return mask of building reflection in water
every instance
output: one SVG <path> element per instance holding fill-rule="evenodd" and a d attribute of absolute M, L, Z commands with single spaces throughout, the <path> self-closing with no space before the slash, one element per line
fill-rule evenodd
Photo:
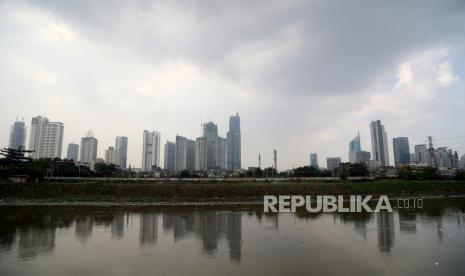
<path fill-rule="evenodd" d="M 395 213 L 391 212 L 382 211 L 377 213 L 377 218 L 378 240 L 378 246 L 380 251 L 384 253 L 389 253 L 394 244 L 395 235 L 394 228 L 394 214 Z"/>
<path fill-rule="evenodd" d="M 442 242 L 444 238 L 444 234 L 442 233 L 444 233 L 442 224 L 442 220 L 440 217 L 436 219 L 436 225 L 438 238 L 439 242 Z"/>
<path fill-rule="evenodd" d="M 111 227 L 112 238 L 120 239 L 123 238 L 124 234 L 124 230 L 125 218 L 124 214 L 118 214 L 113 217 Z"/>
<path fill-rule="evenodd" d="M 408 210 L 404 210 L 400 209 L 399 212 L 399 229 L 401 233 L 410 234 L 415 234 L 417 231 L 417 227 L 416 214 L 413 212 Z"/>
<path fill-rule="evenodd" d="M 82 242 L 86 242 L 91 236 L 93 231 L 94 220 L 94 216 L 79 216 L 75 217 L 75 235 L 78 240 Z"/>
<path fill-rule="evenodd" d="M 158 214 L 156 213 L 143 213 L 141 214 L 140 215 L 140 233 L 139 237 L 141 246 L 146 245 L 152 245 L 156 244 L 158 236 Z"/>
<path fill-rule="evenodd" d="M 21 229 L 19 232 L 18 255 L 19 258 L 31 258 L 41 254 L 48 253 L 53 251 L 55 247 L 55 228 L 46 228 L 34 227 L 30 227 L 26 229 Z"/>
<path fill-rule="evenodd" d="M 47 254 L 55 250 L 55 240 L 57 228 L 69 229 L 77 241 L 84 242 L 89 241 L 94 229 L 107 229 L 113 239 L 125 239 L 125 231 L 139 231 L 139 246 L 156 245 L 158 240 L 158 220 L 162 218 L 162 230 L 168 235 L 172 235 L 175 242 L 180 242 L 184 239 L 200 239 L 203 253 L 212 256 L 217 253 L 219 245 L 224 242 L 229 252 L 229 258 L 232 262 L 240 263 L 242 255 L 242 217 L 251 221 L 255 218 L 260 231 L 269 230 L 277 230 L 279 226 L 279 217 L 287 214 L 268 214 L 255 210 L 251 210 L 246 213 L 223 211 L 218 212 L 201 210 L 193 212 L 157 212 L 125 213 L 100 212 L 88 213 L 79 212 L 75 214 L 59 211 L 39 211 L 35 213 L 28 209 L 17 213 L 8 212 L 0 213 L 0 257 L 12 250 L 17 249 L 17 257 L 22 258 L 31 258 L 43 254 Z M 352 213 L 334 214 L 335 218 L 339 217 L 343 223 L 350 223 L 354 226 L 353 230 L 362 236 L 365 240 L 369 240 L 368 236 L 376 231 L 379 250 L 383 253 L 390 253 L 394 245 L 396 227 L 394 217 L 396 213 L 380 212 L 378 213 Z M 417 223 L 426 224 L 421 230 L 430 230 L 441 242 L 447 232 L 443 228 L 451 227 L 448 219 L 460 227 L 463 223 L 464 217 L 463 213 L 452 212 L 447 216 L 439 211 L 424 212 L 405 210 L 398 210 L 399 221 L 398 235 L 409 234 L 418 234 Z M 319 223 L 318 219 L 326 214 L 319 214 L 297 213 L 296 218 L 300 220 Z M 132 227 L 133 218 L 139 218 L 139 229 Z"/>
<path fill-rule="evenodd" d="M 202 242 L 204 252 L 209 255 L 212 255 L 216 253 L 218 246 L 218 241 L 221 239 L 226 239 L 228 243 L 230 260 L 239 263 L 241 259 L 242 235 L 242 213 L 224 212 L 196 212 L 198 213 L 182 214 L 177 214 L 163 213 L 163 230 L 173 231 L 174 240 L 177 241 L 185 237 L 196 236 L 200 238 Z"/>

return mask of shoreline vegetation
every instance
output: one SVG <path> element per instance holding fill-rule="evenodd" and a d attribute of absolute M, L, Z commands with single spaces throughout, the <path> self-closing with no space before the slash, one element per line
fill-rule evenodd
<path fill-rule="evenodd" d="M 23 183 L 0 182 L 0 204 L 19 202 L 53 203 L 92 202 L 97 203 L 102 202 L 109 203 L 170 204 L 227 202 L 234 203 L 261 202 L 264 195 L 300 195 L 304 196 L 329 195 L 385 195 L 393 197 L 416 196 L 465 196 L 465 180 L 408 180 L 398 179 L 334 180 L 325 181 L 319 180 L 300 180 L 255 182 L 221 181 L 223 182 L 209 181 L 128 181 L 123 182 L 103 180 L 88 181 L 84 180 L 80 182 L 73 181 L 69 182 L 61 181 L 57 182 Z"/>

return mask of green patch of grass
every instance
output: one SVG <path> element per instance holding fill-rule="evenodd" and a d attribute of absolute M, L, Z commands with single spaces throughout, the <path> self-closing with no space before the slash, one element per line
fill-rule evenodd
<path fill-rule="evenodd" d="M 361 182 L 340 181 L 331 183 L 308 181 L 284 182 L 201 182 L 172 182 L 136 183 L 127 182 L 123 183 L 109 182 L 53 182 L 18 184 L 8 183 L 0 184 L 0 197 L 4 198 L 33 199 L 50 199 L 62 201 L 70 200 L 93 201 L 126 201 L 177 200 L 230 200 L 257 199 L 267 195 L 346 195 L 350 194 L 371 195 L 385 194 L 390 195 L 425 195 L 448 194 L 465 194 L 465 181 L 412 181 L 396 179 L 390 180 L 380 180 Z"/>

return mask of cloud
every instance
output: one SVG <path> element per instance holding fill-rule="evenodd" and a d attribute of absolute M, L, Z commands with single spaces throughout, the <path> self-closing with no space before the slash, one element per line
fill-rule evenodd
<path fill-rule="evenodd" d="M 319 152 L 322 164 L 324 156 L 346 155 L 348 142 L 360 129 L 365 149 L 369 147 L 368 125 L 371 120 L 382 119 L 390 135 L 408 135 L 416 144 L 428 133 L 432 135 L 465 131 L 462 126 L 452 126 L 450 122 L 457 118 L 463 99 L 462 75 L 464 48 L 463 26 L 465 22 L 465 3 L 459 0 L 382 2 L 366 1 L 208 1 L 47 1 L 5 1 L 0 4 L 0 104 L 4 116 L 0 120 L 0 145 L 7 144 L 9 126 L 17 113 L 30 116 L 41 114 L 65 123 L 65 142 L 77 142 L 88 129 L 94 129 L 100 141 L 99 156 L 103 155 L 104 147 L 113 144 L 115 135 L 127 135 L 130 139 L 130 163 L 140 167 L 141 133 L 143 129 L 161 130 L 163 139 L 172 140 L 177 133 L 193 138 L 200 134 L 200 115 L 219 124 L 221 135 L 226 133 L 229 115 L 239 110 L 242 116 L 244 165 L 255 165 L 257 155 L 261 152 L 265 164 L 271 163 L 271 151 L 278 148 L 281 169 L 308 163 L 309 151 Z"/>
<path fill-rule="evenodd" d="M 437 79 L 438 81 L 439 82 L 444 85 L 448 85 L 452 82 L 458 78 L 458 77 L 453 74 L 450 63 L 448 62 L 444 62 L 439 65 L 439 70 Z"/>

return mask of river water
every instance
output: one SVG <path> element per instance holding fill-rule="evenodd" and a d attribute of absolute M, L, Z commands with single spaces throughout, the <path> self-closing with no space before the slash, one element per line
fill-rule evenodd
<path fill-rule="evenodd" d="M 36 276 L 71 275 L 280 275 L 465 275 L 465 198 L 424 199 L 423 208 L 414 210 L 398 209 L 393 212 L 350 214 L 311 214 L 302 210 L 297 213 L 285 213 L 277 214 L 263 213 L 262 206 L 239 206 L 209 207 L 204 206 L 162 207 L 62 207 L 58 206 L 38 207 L 0 207 L 0 275 L 32 275 Z"/>

